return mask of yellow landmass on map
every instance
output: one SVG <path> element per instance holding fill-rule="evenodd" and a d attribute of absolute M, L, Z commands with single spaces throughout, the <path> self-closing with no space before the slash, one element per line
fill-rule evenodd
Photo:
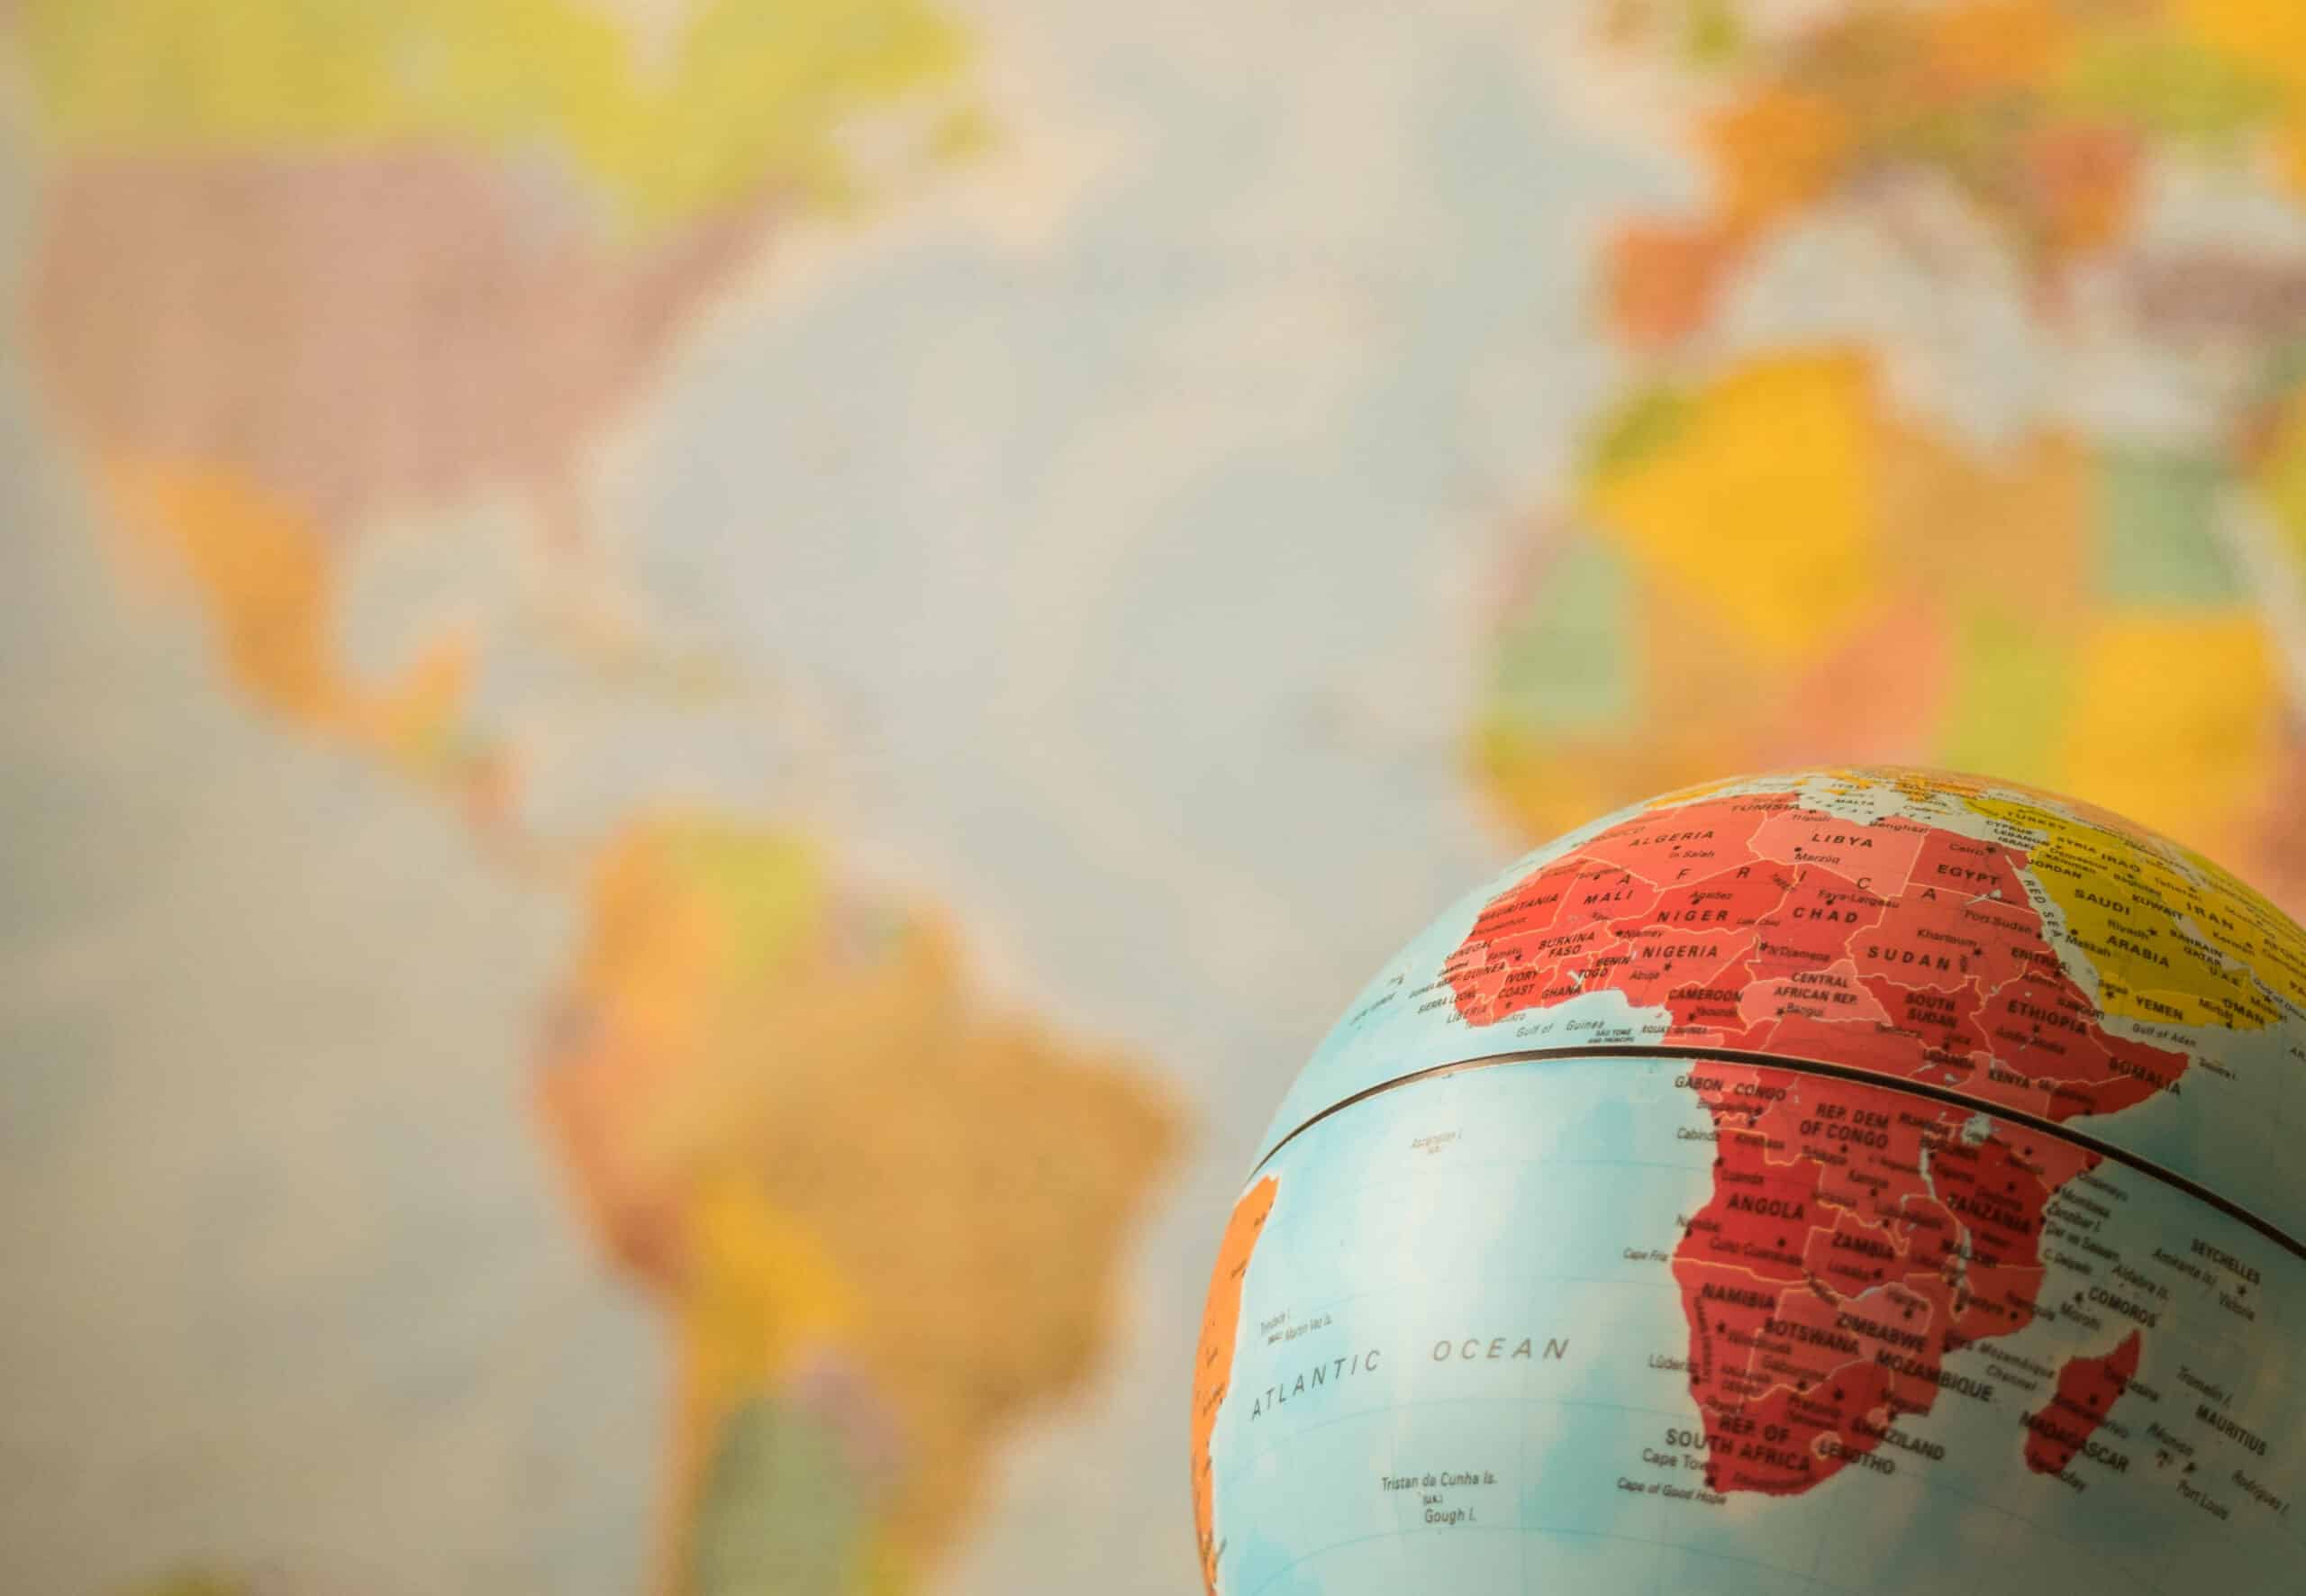
<path fill-rule="evenodd" d="M 1740 240 L 1822 195 L 1840 175 L 1853 141 L 1852 120 L 1847 108 L 1827 96 L 1794 87 L 1772 85 L 1707 120 L 1701 139 L 1716 173 L 1720 223 L 1731 240 Z"/>
<path fill-rule="evenodd" d="M 2021 90 L 2046 82 L 2069 60 L 2081 32 L 2067 0 L 1978 0 L 1919 14 L 1918 20 L 1925 42 L 1920 62 L 1952 93 L 1966 95 Z"/>
<path fill-rule="evenodd" d="M 2256 486 L 2272 512 L 2273 524 L 2283 549 L 2301 571 L 2306 569 L 2306 388 L 2285 394 L 2275 408 L 2253 470 Z"/>
<path fill-rule="evenodd" d="M 2251 822 L 2252 804 L 2275 776 L 2284 705 L 2282 684 L 2264 622 L 2255 610 L 2234 608 L 2165 612 L 2111 608 L 2099 612 L 2072 647 L 2073 703 L 2058 738 L 2055 786 L 2078 793 L 2157 830 L 2198 841 L 2243 835 Z"/>
<path fill-rule="evenodd" d="M 47 131 L 71 152 L 156 150 L 174 156 L 283 150 L 306 155 L 390 143 L 442 143 L 518 158 L 540 139 L 587 175 L 638 223 L 667 221 L 724 204 L 770 182 L 834 203 L 855 191 L 855 163 L 836 135 L 852 118 L 953 77 L 968 53 L 961 27 L 915 0 L 803 0 L 775 5 L 713 0 L 684 28 L 667 61 L 644 65 L 609 13 L 583 0 L 316 0 L 291 5 L 274 0 L 24 0 L 18 28 Z M 931 158 L 952 141 L 929 130 L 923 146 Z"/>
<path fill-rule="evenodd" d="M 2085 0 L 1976 0 L 1928 6 L 1852 5 L 1822 9 L 1810 26 L 1752 50 L 1726 49 L 1678 61 L 1723 84 L 1729 100 L 1699 118 L 1695 139 L 1711 180 L 1709 207 L 1695 222 L 1621 228 L 1610 275 L 1616 327 L 1636 345 L 1666 346 L 1704 326 L 1728 275 L 1775 229 L 1811 211 L 1848 184 L 1900 170 L 1936 170 L 2005 237 L 2018 263 L 2054 295 L 2056 267 L 2116 240 L 2133 220 L 2139 186 L 2139 146 L 2076 86 L 2091 48 L 2155 25 L 2152 2 L 2108 11 Z M 1715 10 L 1734 33 L 1747 7 L 1723 4 Z M 1638 48 L 1656 34 L 1636 28 L 1619 41 Z M 2183 112 L 2220 115 L 2225 106 L 2180 106 Z M 2166 46 L 2138 52 L 2149 63 L 2172 52 Z"/>
<path fill-rule="evenodd" d="M 2301 197 L 2306 197 L 2306 113 L 2292 116 L 2279 137 L 2276 152 L 2282 176 L 2287 186 Z"/>
<path fill-rule="evenodd" d="M 1770 357 L 1748 363 L 1696 394 L 1678 424 L 1648 449 L 1599 468 L 1586 488 L 1586 509 L 1597 523 L 1616 535 L 1652 581 L 1706 603 L 1756 652 L 1783 664 L 1819 654 L 1875 598 L 1879 578 L 1878 430 L 1870 371 L 1863 358 L 1838 351 Z"/>
<path fill-rule="evenodd" d="M 2237 68 L 2282 84 L 2292 95 L 2306 95 L 2306 11 L 2290 0 L 2173 0 L 2171 14 L 2183 28 L 2205 45 L 2227 57 Z"/>
<path fill-rule="evenodd" d="M 860 1309 L 855 1293 L 811 1229 L 775 1207 L 746 1171 L 734 1166 L 698 1174 L 681 1220 L 686 1235 L 686 1262 L 675 1310 L 681 1363 L 667 1506 L 667 1525 L 685 1526 L 698 1513 L 707 1468 L 726 1427 L 750 1401 L 788 1390 L 805 1374 L 811 1355 L 845 1348 L 856 1340 Z M 822 1596 L 872 1596 L 905 1588 L 903 1565 L 884 1526 L 876 1525 L 851 1561 L 838 1589 Z M 661 1552 L 659 1588 L 667 1591 L 699 1591 L 690 1537 L 674 1529 Z M 822 1492 L 831 1483 L 813 1481 L 801 1488 Z"/>
<path fill-rule="evenodd" d="M 189 1568 L 177 1571 L 124 1588 L 120 1596 L 260 1596 L 253 1583 L 236 1573 L 204 1568 Z"/>
<path fill-rule="evenodd" d="M 700 815 L 669 814 L 631 821 L 614 837 L 595 865 L 592 919 L 576 977 L 579 985 L 613 1005 L 613 1022 L 658 1051 L 685 1052 L 702 1045 L 713 995 L 779 979 L 820 928 L 830 890 L 818 848 L 796 835 Z"/>
<path fill-rule="evenodd" d="M 1622 626 L 1630 638 L 1631 681 L 1621 689 L 1592 661 L 1577 688 L 1588 694 L 1621 690 L 1631 702 L 1625 723 L 1595 730 L 1549 723 L 1530 702 L 1497 690 L 1475 724 L 1469 751 L 1479 780 L 1521 834 L 1537 840 L 1648 794 L 1726 772 L 1798 766 L 1825 760 L 1916 761 L 1990 770 L 2054 789 L 2069 786 L 2061 733 L 2073 698 L 2071 646 L 2092 622 L 2092 455 L 2077 440 L 2054 430 L 2032 433 L 1987 452 L 1968 448 L 1911 419 L 1885 414 L 1871 425 L 1868 477 L 1880 541 L 1857 558 L 1875 571 L 1869 604 L 1818 622 L 1840 629 L 1831 648 L 1797 660 L 1754 646 L 1752 630 L 1711 597 L 1738 585 L 1747 528 L 1692 546 L 1684 564 L 1647 566 Z M 1810 560 L 1772 596 L 1789 610 L 1813 601 Z M 2201 690 L 2213 661 L 2173 667 Z"/>
<path fill-rule="evenodd" d="M 35 215 L 41 249 L 26 298 L 42 388 L 123 516 L 190 574 L 232 685 L 297 727 L 352 743 L 449 793 L 479 825 L 499 828 L 513 812 L 513 773 L 501 739 L 482 743 L 463 724 L 476 650 L 463 637 L 434 638 L 396 679 L 378 688 L 353 680 L 339 657 L 337 598 L 352 540 L 379 513 L 433 509 L 505 488 L 528 497 L 545 548 L 567 558 L 585 554 L 588 460 L 638 386 L 661 368 L 682 326 L 731 282 L 774 218 L 851 203 L 875 185 L 860 150 L 919 166 L 958 158 L 983 142 L 982 113 L 955 98 L 968 52 L 962 27 L 916 0 L 706 0 L 680 25 L 662 59 L 646 60 L 612 15 L 586 0 L 18 0 L 8 41 L 23 61 L 47 171 Z"/>
<path fill-rule="evenodd" d="M 2274 150 L 2283 181 L 2296 194 L 2306 198 L 2306 9 L 2288 0 L 2177 0 L 2174 10 L 2182 26 L 2227 61 L 2235 72 L 2275 86 L 2282 100 Z"/>
<path fill-rule="evenodd" d="M 875 1581 L 908 1584 L 949 1548 L 982 1498 L 992 1447 L 1015 1421 L 1076 1390 L 1111 1341 L 1125 1242 L 1180 1140 L 1179 1115 L 1126 1064 L 986 1007 L 968 990 L 949 935 L 929 917 L 854 900 L 834 886 L 816 850 L 785 833 L 708 816 L 677 815 L 637 823 L 604 853 L 586 942 L 572 971 L 539 1079 L 540 1108 L 602 1241 L 662 1302 L 682 1336 L 685 1392 L 673 1468 L 667 1567 L 683 1567 L 684 1513 L 716 1434 L 736 1405 L 784 1377 L 794 1352 L 809 1347 L 853 1366 L 895 1419 L 897 1466 L 873 1515 Z"/>
<path fill-rule="evenodd" d="M 2055 902 L 2069 933 L 2099 974 L 2101 1007 L 2109 1014 L 2148 1021 L 2242 1029 L 2260 1029 L 2285 1017 L 2276 1002 L 2287 1003 L 2292 1015 L 2306 1011 L 2306 932 L 2224 873 L 2201 869 L 2194 857 L 2105 819 L 2067 812 L 2064 807 L 1980 793 L 1964 795 L 1970 809 L 2029 834 L 2016 840 L 2029 850 L 2029 871 Z"/>

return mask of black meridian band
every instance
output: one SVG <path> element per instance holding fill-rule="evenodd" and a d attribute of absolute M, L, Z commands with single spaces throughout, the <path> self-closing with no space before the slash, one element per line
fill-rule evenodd
<path fill-rule="evenodd" d="M 1730 1049 L 1686 1046 L 1598 1045 L 1505 1052 L 1441 1065 L 1409 1073 L 1348 1095 L 1305 1120 L 1273 1146 L 1249 1173 L 1252 1179 L 1295 1138 L 1323 1120 L 1366 1100 L 1399 1088 L 1448 1075 L 1503 1065 L 1564 1060 L 1612 1058 L 1677 1059 L 1757 1067 L 1844 1081 L 1893 1093 L 1925 1099 L 2019 1126 L 2093 1153 L 2183 1193 L 2243 1224 L 2301 1261 L 2306 1261 L 2306 1244 L 2268 1220 L 2183 1175 L 2105 1140 L 2026 1111 L 1996 1105 L 1945 1087 L 1820 1060 Z"/>

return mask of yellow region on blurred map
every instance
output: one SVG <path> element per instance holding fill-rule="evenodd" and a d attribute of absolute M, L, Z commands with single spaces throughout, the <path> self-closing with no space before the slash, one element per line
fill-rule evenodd
<path fill-rule="evenodd" d="M 604 1245 L 666 1304 L 682 1336 L 682 1392 L 672 1478 L 667 1588 L 728 1588 L 698 1564 L 813 1555 L 839 1573 L 793 1589 L 898 1589 L 949 1546 L 979 1501 L 990 1448 L 1005 1427 L 1076 1391 L 1114 1331 L 1120 1246 L 1176 1154 L 1178 1113 L 1115 1059 L 988 1008 L 967 988 L 946 932 L 916 912 L 842 894 L 805 843 L 723 819 L 689 815 L 636 823 L 603 856 L 591 896 L 590 927 L 540 1066 L 539 1106 Z M 766 1446 L 766 1433 L 823 1432 L 826 1455 L 810 1493 L 749 1492 L 728 1456 Z"/>
<path fill-rule="evenodd" d="M 519 826 L 511 754 L 471 706 L 488 638 L 426 636 L 380 684 L 359 679 L 338 633 L 348 565 L 372 521 L 507 487 L 524 499 L 548 559 L 586 554 L 588 464 L 687 329 L 798 216 L 842 217 L 981 142 L 962 25 L 917 0 L 714 1 L 696 8 L 653 61 L 605 10 L 572 0 L 433 0 L 281 6 L 268 0 L 32 0 L 17 23 L 52 172 L 30 291 L 32 345 L 46 386 L 139 566 L 182 582 L 229 690 L 294 731 L 338 743 L 440 793 L 494 834 Z M 858 907 L 831 852 L 762 816 L 650 815 L 616 821 L 588 867 L 590 926 L 543 1054 L 540 1112 L 603 1250 L 650 1292 L 675 1326 L 681 1360 L 658 1575 L 664 1590 L 913 1590 L 963 1530 L 1006 1428 L 1078 1390 L 1112 1338 L 1126 1244 L 1181 1143 L 1180 1115 L 1125 1062 L 986 1008 L 967 986 L 956 935 L 917 907 Z"/>
<path fill-rule="evenodd" d="M 1940 6 L 1822 6 L 1792 19 L 1746 4 L 1693 8 L 1632 2 L 1606 7 L 1595 60 L 1661 66 L 1698 93 L 1683 133 L 1707 186 L 1691 211 L 1618 222 L 1600 258 L 1607 326 L 1632 360 L 1628 383 L 1584 433 L 1575 499 L 1533 514 L 1490 640 L 1490 682 L 1469 745 L 1476 776 L 1515 830 L 1534 841 L 1643 794 L 1734 770 L 1853 758 L 1982 769 L 2087 798 L 2225 857 L 2294 907 L 2306 896 L 2306 846 L 2295 820 L 2294 784 L 2306 757 L 2296 596 L 2306 576 L 2306 389 L 2282 322 L 2280 270 L 2245 255 L 2138 239 L 2141 183 L 2155 163 L 2205 166 L 2246 180 L 2298 157 L 2306 95 L 2306 13 L 2283 0 L 2179 0 L 2110 7 L 2073 0 L 1962 0 Z M 2077 322 L 2073 284 L 2086 268 L 2130 318 L 2118 333 L 2146 358 L 2183 362 L 2216 337 L 2264 366 L 2183 428 L 2055 417 L 1987 437 L 1964 424 L 1987 396 L 1948 388 L 1926 408 L 1891 380 L 1933 369 L 1966 305 L 1862 335 L 1739 334 L 1738 295 L 1784 240 L 1831 232 L 1927 262 L 1938 277 L 2013 283 L 2038 366 L 2102 358 L 2108 336 Z"/>

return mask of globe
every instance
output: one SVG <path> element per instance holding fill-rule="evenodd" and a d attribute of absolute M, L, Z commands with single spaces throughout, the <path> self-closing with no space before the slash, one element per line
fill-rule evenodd
<path fill-rule="evenodd" d="M 2090 806 L 1995 781 L 1902 769 L 1830 769 L 1724 781 L 1637 804 L 1535 851 L 1448 911 L 1368 984 L 1283 1098 L 1217 1248 L 1194 1377 L 1191 1467 L 1202 1571 L 1212 1596 L 1421 1591 L 1993 1593 L 2296 1590 L 2306 1537 L 2292 1510 L 2306 1483 L 2306 932 L 2202 856 Z"/>

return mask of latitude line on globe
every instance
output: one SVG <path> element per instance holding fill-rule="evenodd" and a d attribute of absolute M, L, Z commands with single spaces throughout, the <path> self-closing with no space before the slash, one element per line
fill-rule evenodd
<path fill-rule="evenodd" d="M 2305 1263 L 2306 1243 L 2264 1218 L 2186 1176 L 2102 1138 L 2023 1111 L 1993 1104 L 1948 1088 L 1820 1060 L 1730 1048 L 1653 1044 L 1649 1045 L 1602 1045 L 1505 1051 L 1412 1071 L 1349 1094 L 1312 1115 L 1285 1135 L 1257 1161 L 1247 1178 L 1252 1182 L 1291 1141 L 1318 1123 L 1358 1103 L 1398 1088 L 1456 1074 L 1510 1064 L 1605 1058 L 1683 1059 L 1767 1068 L 1874 1087 L 1985 1114 L 2094 1153 L 2191 1197 L 2244 1225 Z"/>

